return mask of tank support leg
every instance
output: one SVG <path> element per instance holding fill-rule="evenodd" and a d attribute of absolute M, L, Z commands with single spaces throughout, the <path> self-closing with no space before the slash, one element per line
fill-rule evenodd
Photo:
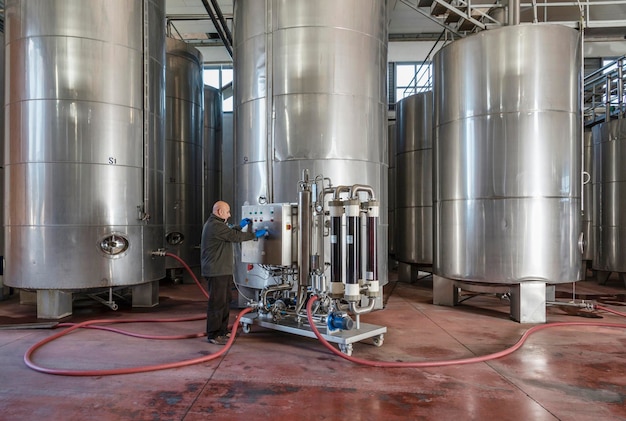
<path fill-rule="evenodd" d="M 158 280 L 132 287 L 132 307 L 153 307 L 158 305 L 159 287 L 159 282 Z"/>
<path fill-rule="evenodd" d="M 605 285 L 610 277 L 611 273 L 610 271 L 605 271 L 597 270 L 596 273 L 596 277 L 599 285 Z"/>
<path fill-rule="evenodd" d="M 453 280 L 435 275 L 433 275 L 433 304 L 445 306 L 454 306 L 458 304 L 459 288 L 455 285 L 455 281 Z"/>
<path fill-rule="evenodd" d="M 521 323 L 546 323 L 546 283 L 541 281 L 527 281 L 515 285 L 511 285 L 511 302 L 510 315 L 512 319 Z"/>
<path fill-rule="evenodd" d="M 411 283 L 416 281 L 418 277 L 418 270 L 417 266 L 408 263 L 400 262 L 398 264 L 398 281 L 402 282 Z"/>
<path fill-rule="evenodd" d="M 68 316 L 72 314 L 72 293 L 59 290 L 37 290 L 37 318 L 46 319 L 59 319 Z"/>

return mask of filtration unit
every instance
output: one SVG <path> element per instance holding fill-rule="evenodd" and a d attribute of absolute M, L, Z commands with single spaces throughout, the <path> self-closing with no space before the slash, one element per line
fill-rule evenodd
<path fill-rule="evenodd" d="M 581 57 L 579 34 L 576 30 L 559 25 L 535 24 L 511 26 L 482 32 L 454 42 L 441 49 L 434 58 L 434 90 L 435 106 L 433 158 L 434 196 L 434 303 L 455 305 L 459 288 L 511 292 L 511 317 L 522 322 L 545 322 L 546 285 L 578 281 L 581 264 L 579 240 L 581 226 L 581 160 L 580 79 Z"/>
<path fill-rule="evenodd" d="M 324 337 L 330 342 L 337 343 L 342 352 L 351 355 L 353 343 L 372 337 L 376 346 L 382 346 L 386 327 L 360 323 L 360 315 L 372 311 L 382 295 L 379 279 L 378 233 L 380 206 L 371 187 L 364 185 L 340 186 L 333 187 L 330 179 L 320 176 L 310 181 L 308 171 L 304 170 L 299 186 L 297 203 L 274 203 L 242 206 L 243 216 L 252 220 L 254 229 L 266 229 L 270 233 L 266 238 L 242 243 L 242 259 L 249 267 L 258 266 L 264 274 L 265 279 L 273 279 L 247 304 L 256 309 L 256 313 L 249 313 L 241 319 L 244 332 L 249 332 L 252 324 L 309 337 L 316 337 L 308 324 L 305 308 L 308 299 L 315 294 L 320 303 L 313 308 L 312 317 Z M 325 248 L 323 240 L 327 236 L 330 262 L 324 263 Z"/>
<path fill-rule="evenodd" d="M 200 264 L 200 252 L 199 248 L 203 223 L 203 158 L 203 109 L 204 103 L 203 62 L 201 52 L 182 41 L 167 37 L 166 42 L 166 99 L 165 174 L 165 245 L 169 252 L 174 253 L 193 267 Z M 167 259 L 166 267 L 169 277 L 177 282 L 183 279 L 183 265 L 176 259 Z"/>
<path fill-rule="evenodd" d="M 388 171 L 386 139 L 387 135 L 386 97 L 387 36 L 386 5 L 384 0 L 349 0 L 338 3 L 330 0 L 312 2 L 307 0 L 274 0 L 256 1 L 234 0 L 234 43 L 235 193 L 234 209 L 271 203 L 288 203 L 293 200 L 294 184 L 305 168 L 313 174 L 321 174 L 341 185 L 367 184 L 379 193 L 378 199 L 385 210 L 387 202 L 386 191 Z M 238 266 L 235 279 L 242 295 L 253 296 L 264 287 L 275 283 L 275 279 L 256 267 L 249 271 L 244 263 Z M 377 252 L 382 284 L 387 282 L 387 211 L 378 220 L 380 235 Z M 328 262 L 331 255 L 320 255 L 321 262 Z"/>
<path fill-rule="evenodd" d="M 595 226 L 596 241 L 595 246 L 595 254 L 592 267 L 596 272 L 599 283 L 605 283 L 611 272 L 617 272 L 626 285 L 626 164 L 626 121 L 621 114 L 620 117 L 593 127 L 593 180 L 594 202 L 593 222 Z"/>
<path fill-rule="evenodd" d="M 433 256 L 432 179 L 432 123 L 433 97 L 432 92 L 425 92 L 407 97 L 398 102 L 396 110 L 397 126 L 396 138 L 397 184 L 395 185 L 397 202 L 396 207 L 396 225 L 402 228 L 397 231 L 397 246 L 396 257 L 399 262 L 399 278 L 408 281 L 416 279 L 419 268 L 431 271 Z"/>
<path fill-rule="evenodd" d="M 72 312 L 72 292 L 88 289 L 108 292 L 106 304 L 115 307 L 112 297 L 113 287 L 133 286 L 133 306 L 152 306 L 158 302 L 158 280 L 165 276 L 165 260 L 152 257 L 151 252 L 163 247 L 163 166 L 165 59 L 164 0 L 7 0 L 6 5 L 7 98 L 5 102 L 6 134 L 5 199 L 6 251 L 5 283 L 10 286 L 37 291 L 37 317 L 60 318 Z"/>

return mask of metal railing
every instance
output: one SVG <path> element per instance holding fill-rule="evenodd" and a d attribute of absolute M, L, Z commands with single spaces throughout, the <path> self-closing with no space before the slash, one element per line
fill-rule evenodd
<path fill-rule="evenodd" d="M 607 121 L 616 116 L 623 116 L 626 111 L 626 100 L 625 96 L 626 78 L 626 56 L 623 56 L 584 77 L 584 89 L 583 114 L 585 125 L 592 125 L 603 121 Z"/>

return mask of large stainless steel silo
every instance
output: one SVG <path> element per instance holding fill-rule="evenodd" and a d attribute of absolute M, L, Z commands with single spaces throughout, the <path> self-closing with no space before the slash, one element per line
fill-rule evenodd
<path fill-rule="evenodd" d="M 165 162 L 165 242 L 167 250 L 177 255 L 191 267 L 198 266 L 200 262 L 200 253 L 199 248 L 203 221 L 203 162 L 204 158 L 203 143 L 203 117 L 204 97 L 203 64 L 202 54 L 195 48 L 180 40 L 166 38 L 166 111 Z M 174 259 L 166 259 L 166 265 L 170 278 L 177 280 L 184 277 L 183 264 Z"/>
<path fill-rule="evenodd" d="M 558 25 L 536 24 L 511 26 L 485 31 L 454 42 L 441 49 L 434 57 L 434 91 L 435 105 L 433 158 L 435 234 L 434 242 L 435 302 L 440 280 L 444 291 L 453 291 L 451 280 L 512 286 L 512 317 L 520 321 L 545 321 L 546 285 L 577 281 L 581 265 L 581 253 L 579 247 L 581 197 L 580 42 L 577 30 Z"/>
<path fill-rule="evenodd" d="M 308 169 L 312 177 L 319 175 L 330 177 L 334 185 L 366 184 L 373 187 L 383 210 L 387 202 L 386 140 L 387 136 L 386 93 L 387 39 L 386 5 L 384 0 L 351 0 L 341 1 L 275 0 L 255 1 L 235 0 L 234 5 L 234 84 L 236 195 L 233 218 L 239 217 L 242 204 L 293 202 L 297 199 L 299 180 L 304 169 Z M 380 282 L 387 282 L 387 215 L 383 212 L 380 219 L 378 249 Z M 261 277 L 249 277 L 248 285 L 265 283 Z"/>
<path fill-rule="evenodd" d="M 395 258 L 396 252 L 396 236 L 397 238 L 395 221 L 396 197 L 396 185 L 397 181 L 396 174 L 396 123 L 394 122 L 388 124 L 388 163 L 389 161 L 388 175 L 388 252 L 391 257 Z"/>
<path fill-rule="evenodd" d="M 398 102 L 396 110 L 396 162 L 397 170 L 396 201 L 397 246 L 396 255 L 399 262 L 399 275 L 409 281 L 416 278 L 418 268 L 424 268 L 430 272 L 433 258 L 432 182 L 432 135 L 433 95 L 430 91 L 407 97 Z"/>
<path fill-rule="evenodd" d="M 5 144 L 4 127 L 4 112 L 0 112 L 0 117 L 0 198 L 4 198 L 5 189 L 4 188 L 4 148 Z M 4 76 L 5 72 L 4 68 L 5 60 L 5 47 L 4 26 L 0 32 L 0 104 L 4 104 L 5 95 Z M 1 268 L 4 268 L 4 205 L 0 210 L 0 262 Z M 2 269 L 0 269 L 0 301 L 10 294 L 10 289 L 4 285 L 4 275 Z"/>
<path fill-rule="evenodd" d="M 586 269 L 592 269 L 592 262 L 594 258 L 595 250 L 595 224 L 593 221 L 593 181 L 592 177 L 593 171 L 593 137 L 591 129 L 585 129 L 583 133 L 583 184 L 582 188 L 583 202 L 582 221 L 583 243 L 583 252 L 582 259 L 584 264 L 582 270 L 583 270 L 582 277 L 585 278 Z"/>
<path fill-rule="evenodd" d="M 6 283 L 17 288 L 37 290 L 38 317 L 56 318 L 71 313 L 71 292 L 78 290 L 133 285 L 133 306 L 154 305 L 158 299 L 158 280 L 165 276 L 165 259 L 152 257 L 151 252 L 163 247 L 164 230 L 163 199 L 163 159 L 165 80 L 164 0 L 7 0 L 6 8 L 7 95 L 5 109 L 7 143 L 5 165 Z"/>
<path fill-rule="evenodd" d="M 204 87 L 204 128 L 203 134 L 204 156 L 204 188 L 203 192 L 204 198 L 204 207 L 203 220 L 207 220 L 212 212 L 212 207 L 215 202 L 222 199 L 221 195 L 222 173 L 222 96 L 219 90 L 206 84 Z"/>
<path fill-rule="evenodd" d="M 626 164 L 626 122 L 622 117 L 597 125 L 593 127 L 593 180 L 594 202 L 593 222 L 595 226 L 596 241 L 595 246 L 595 254 L 592 264 L 593 269 L 597 271 L 598 280 L 602 283 L 606 282 L 611 272 L 617 272 L 626 284 Z"/>

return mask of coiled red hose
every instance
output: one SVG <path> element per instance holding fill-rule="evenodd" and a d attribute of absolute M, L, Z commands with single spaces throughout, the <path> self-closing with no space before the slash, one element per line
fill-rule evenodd
<path fill-rule="evenodd" d="M 129 332 L 100 325 L 118 323 L 136 323 L 157 322 L 164 323 L 203 320 L 206 316 L 196 316 L 172 319 L 105 319 L 95 320 L 74 324 L 59 324 L 58 327 L 67 327 L 69 328 L 36 343 L 27 350 L 24 356 L 24 362 L 29 368 L 43 373 L 68 376 L 101 376 L 138 373 L 168 369 L 203 363 L 218 358 L 227 352 L 234 342 L 240 319 L 253 309 L 247 308 L 239 313 L 233 326 L 230 338 L 221 350 L 216 353 L 202 357 L 169 363 L 154 365 L 125 368 L 94 370 L 72 370 L 48 368 L 34 363 L 33 356 L 36 351 L 45 345 L 80 328 L 86 328 L 104 330 L 138 338 L 166 340 L 191 338 L 205 336 L 205 333 L 200 333 L 185 335 L 162 336 L 144 335 Z M 179 257 L 171 253 L 164 254 L 178 260 L 190 274 L 207 299 L 209 295 L 198 280 L 188 265 Z"/>
<path fill-rule="evenodd" d="M 388 362 L 367 360 L 346 355 L 329 343 L 320 333 L 313 320 L 311 311 L 313 303 L 318 299 L 315 295 L 309 299 L 307 306 L 307 318 L 313 332 L 323 345 L 337 355 L 351 362 L 372 367 L 399 368 L 416 368 L 437 367 L 455 365 L 471 364 L 501 358 L 514 352 L 520 348 L 530 335 L 544 329 L 566 326 L 588 326 L 618 328 L 626 328 L 626 324 L 603 323 L 597 322 L 559 322 L 536 326 L 531 328 L 525 332 L 515 345 L 505 350 L 483 356 L 459 359 L 438 361 L 410 362 Z M 605 309 L 604 307 L 599 306 L 598 308 Z M 611 312 L 619 314 L 619 312 L 611 311 Z"/>
<path fill-rule="evenodd" d="M 197 358 L 174 362 L 155 365 L 113 369 L 91 370 L 72 370 L 48 368 L 38 365 L 33 362 L 32 357 L 36 350 L 49 343 L 80 328 L 95 328 L 109 330 L 99 326 L 93 326 L 97 324 L 117 323 L 162 322 L 176 322 L 194 320 L 199 320 L 202 318 L 162 319 L 142 319 L 138 320 L 128 319 L 119 320 L 115 319 L 107 319 L 88 321 L 76 324 L 63 331 L 53 335 L 37 343 L 28 349 L 24 356 L 24 362 L 30 368 L 36 371 L 49 374 L 69 376 L 101 376 L 138 373 L 168 369 L 175 368 L 202 363 L 218 358 L 228 351 L 234 341 L 240 320 L 242 316 L 251 311 L 251 308 L 247 308 L 239 313 L 235 322 L 234 322 L 230 338 L 221 350 L 213 354 Z M 139 336 L 131 334 L 133 336 L 154 339 L 179 339 L 182 337 L 167 337 Z M 193 337 L 204 336 L 204 334 L 198 334 L 184 337 Z M 127 331 L 122 333 L 129 334 Z"/>
<path fill-rule="evenodd" d="M 221 350 L 207 356 L 175 362 L 144 366 L 113 369 L 91 370 L 72 370 L 48 368 L 35 364 L 32 358 L 37 350 L 47 344 L 80 328 L 86 328 L 104 330 L 139 338 L 167 340 L 201 337 L 206 334 L 200 333 L 185 335 L 159 336 L 137 334 L 101 325 L 114 323 L 177 322 L 203 320 L 206 316 L 196 316 L 173 319 L 105 319 L 89 321 L 75 324 L 60 324 L 59 327 L 69 327 L 65 330 L 55 334 L 31 346 L 24 355 L 24 362 L 29 368 L 43 373 L 68 376 L 101 376 L 138 373 L 175 368 L 207 362 L 220 357 L 228 351 L 234 342 L 241 318 L 253 309 L 247 308 L 239 313 L 233 325 L 230 338 Z M 398 368 L 420 368 L 470 364 L 500 358 L 513 353 L 521 347 L 531 334 L 544 329 L 566 326 L 587 326 L 617 328 L 626 328 L 624 324 L 592 322 L 561 322 L 535 326 L 525 332 L 515 345 L 505 350 L 483 356 L 451 360 L 415 362 L 390 362 L 366 360 L 346 355 L 334 347 L 321 335 L 312 318 L 312 305 L 319 298 L 312 296 L 307 303 L 307 317 L 312 330 L 323 345 L 335 354 L 354 363 L 375 367 Z M 183 264 L 207 299 L 208 294 L 186 263 L 176 255 L 168 253 L 164 255 L 174 258 Z M 595 308 L 625 317 L 626 314 L 599 305 Z"/>

